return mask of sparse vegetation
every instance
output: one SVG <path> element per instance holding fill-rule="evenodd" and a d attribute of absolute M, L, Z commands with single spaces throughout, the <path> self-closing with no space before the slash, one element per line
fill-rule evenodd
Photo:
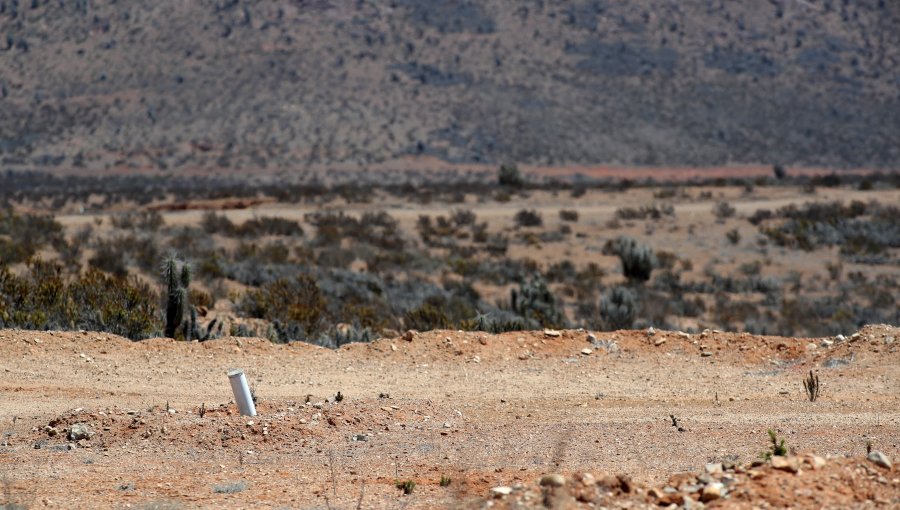
<path fill-rule="evenodd" d="M 805 390 L 807 397 L 810 402 L 815 402 L 818 398 L 820 394 L 821 388 L 818 375 L 813 373 L 810 369 L 808 377 L 803 380 L 803 386 Z"/>
<path fill-rule="evenodd" d="M 788 450 L 786 447 L 784 438 L 781 438 L 780 443 L 774 430 L 768 429 L 768 434 L 771 444 L 769 450 L 762 453 L 762 458 L 767 461 L 771 460 L 773 456 L 787 456 Z"/>
<path fill-rule="evenodd" d="M 409 480 L 405 480 L 403 481 L 398 481 L 394 484 L 398 489 L 402 490 L 404 495 L 412 494 L 415 489 L 416 485 L 415 481 Z"/>

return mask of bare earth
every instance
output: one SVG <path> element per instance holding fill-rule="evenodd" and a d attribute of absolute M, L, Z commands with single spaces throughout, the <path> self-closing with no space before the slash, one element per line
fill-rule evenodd
<path fill-rule="evenodd" d="M 276 345 L 266 340 L 229 338 L 196 344 L 157 339 L 137 343 L 102 333 L 0 330 L 0 432 L 0 473 L 4 488 L 0 501 L 35 508 L 473 508 L 568 507 L 653 508 L 673 504 L 680 508 L 704 498 L 710 507 L 900 508 L 900 473 L 866 460 L 866 442 L 896 463 L 900 457 L 900 328 L 870 325 L 848 339 L 798 339 L 715 332 L 693 335 L 670 332 L 623 331 L 597 334 L 593 344 L 584 331 L 506 333 L 501 335 L 437 331 L 329 350 L 304 344 Z M 237 416 L 225 371 L 235 366 L 245 369 L 258 399 L 259 417 Z M 774 429 L 796 455 L 785 470 L 749 465 L 769 447 L 767 429 Z M 809 370 L 817 371 L 824 389 L 818 401 L 809 403 L 800 382 Z M 66 437 L 74 424 L 87 424 L 93 437 L 74 442 Z M 724 463 L 724 472 L 703 473 L 706 463 Z M 395 483 L 410 480 L 417 485 L 407 496 Z M 491 493 L 500 485 L 512 489 L 509 495 Z M 544 478 L 548 473 L 561 473 L 566 479 Z M 722 490 L 714 499 L 710 485 Z"/>

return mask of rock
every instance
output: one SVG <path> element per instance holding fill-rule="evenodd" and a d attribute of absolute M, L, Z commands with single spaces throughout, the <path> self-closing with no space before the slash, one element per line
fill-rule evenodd
<path fill-rule="evenodd" d="M 489 489 L 493 496 L 498 498 L 501 497 L 506 496 L 512 493 L 513 489 L 508 486 L 500 486 Z"/>
<path fill-rule="evenodd" d="M 834 342 L 830 340 L 826 339 L 823 339 L 821 343 L 821 347 L 826 347 L 824 348 L 830 347 L 832 346 Z"/>
<path fill-rule="evenodd" d="M 705 465 L 705 469 L 706 473 L 713 475 L 714 474 L 721 474 L 724 469 L 722 463 L 710 463 Z"/>
<path fill-rule="evenodd" d="M 648 337 L 650 337 L 654 336 L 656 332 L 655 330 L 651 325 L 647 330 L 646 332 Z"/>
<path fill-rule="evenodd" d="M 813 469 L 820 469 L 826 465 L 826 461 L 823 457 L 813 455 L 809 460 L 809 464 L 811 465 Z"/>
<path fill-rule="evenodd" d="M 680 337 L 686 339 L 692 338 L 691 337 L 691 335 L 685 332 L 679 331 L 676 334 Z"/>
<path fill-rule="evenodd" d="M 678 505 L 682 505 L 686 499 L 682 493 L 676 492 L 665 492 L 658 500 L 658 504 L 661 506 Z"/>
<path fill-rule="evenodd" d="M 597 337 L 593 334 L 588 334 L 586 339 L 587 339 L 588 342 L 594 343 L 598 341 Z"/>
<path fill-rule="evenodd" d="M 705 504 L 701 502 L 693 500 L 692 498 L 684 498 L 683 505 L 684 510 L 697 510 L 705 508 Z"/>
<path fill-rule="evenodd" d="M 58 435 L 59 431 L 54 427 L 48 425 L 44 427 L 44 431 L 48 434 L 49 437 L 53 437 L 57 435 Z"/>
<path fill-rule="evenodd" d="M 85 424 L 79 423 L 73 425 L 69 428 L 68 437 L 69 441 L 78 441 L 84 439 L 90 439 L 94 434 Z"/>
<path fill-rule="evenodd" d="M 592 354 L 593 350 L 594 349 L 589 348 L 585 348 L 581 350 L 581 354 L 585 355 L 589 355 Z"/>
<path fill-rule="evenodd" d="M 868 454 L 867 459 L 877 465 L 886 469 L 891 470 L 892 466 L 891 460 L 883 453 L 879 451 L 873 451 Z"/>
<path fill-rule="evenodd" d="M 793 473 L 797 473 L 799 470 L 799 463 L 797 458 L 795 457 L 773 456 L 771 460 L 771 464 L 774 469 L 786 471 Z"/>
<path fill-rule="evenodd" d="M 703 490 L 701 494 L 701 501 L 705 503 L 711 501 L 721 498 L 723 495 L 724 485 L 718 482 L 714 482 L 707 485 Z"/>
<path fill-rule="evenodd" d="M 839 343 L 844 341 L 845 339 L 844 335 L 840 334 L 838 334 L 838 335 L 834 337 L 834 341 Z"/>
<path fill-rule="evenodd" d="M 544 475 L 541 479 L 539 484 L 542 486 L 557 487 L 561 487 L 565 485 L 566 481 L 565 477 L 560 474 L 555 473 L 553 474 Z"/>
<path fill-rule="evenodd" d="M 708 357 L 712 356 L 712 352 L 708 351 L 704 351 L 702 352 L 701 353 L 701 357 Z"/>
<path fill-rule="evenodd" d="M 409 342 L 413 341 L 417 333 L 417 332 L 413 330 L 409 330 L 404 333 L 403 338 L 405 340 Z"/>
<path fill-rule="evenodd" d="M 666 342 L 666 339 L 664 338 L 659 338 L 654 342 L 654 346 L 660 346 Z"/>
<path fill-rule="evenodd" d="M 560 337 L 561 333 L 559 331 L 550 329 L 544 329 L 543 332 L 545 336 L 552 337 Z"/>

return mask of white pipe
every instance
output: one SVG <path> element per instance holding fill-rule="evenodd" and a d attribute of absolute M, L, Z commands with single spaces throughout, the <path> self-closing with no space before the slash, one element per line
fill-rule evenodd
<path fill-rule="evenodd" d="M 246 377 L 242 369 L 232 369 L 227 372 L 236 402 L 238 406 L 241 415 L 248 416 L 256 416 L 256 410 L 247 381 Z"/>

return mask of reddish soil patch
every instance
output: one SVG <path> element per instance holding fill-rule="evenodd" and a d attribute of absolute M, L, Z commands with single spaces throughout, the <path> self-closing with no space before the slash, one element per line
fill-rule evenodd
<path fill-rule="evenodd" d="M 437 331 L 329 350 L 303 344 L 275 345 L 265 340 L 229 338 L 194 344 L 157 339 L 136 343 L 102 333 L 1 331 L 0 431 L 4 432 L 0 469 L 6 483 L 5 502 L 36 508 L 157 508 L 328 507 L 336 508 L 533 507 L 690 507 L 699 499 L 714 507 L 844 508 L 900 505 L 900 476 L 865 459 L 867 443 L 896 461 L 900 456 L 900 357 L 895 326 L 871 326 L 844 340 L 764 337 L 709 331 L 704 334 L 634 331 L 596 333 L 592 343 L 586 331 L 522 332 L 498 335 Z M 258 398 L 259 415 L 252 418 L 237 415 L 225 373 L 229 367 L 244 367 Z M 786 440 L 787 448 L 804 453 L 789 459 L 797 473 L 753 464 L 768 447 L 768 428 Z M 810 369 L 819 374 L 824 392 L 818 401 L 809 403 L 799 382 Z M 79 440 L 67 437 L 79 425 L 86 425 L 91 437 Z M 405 496 L 396 483 L 415 481 L 413 492 Z M 495 494 L 494 487 L 508 487 L 508 494 Z"/>

